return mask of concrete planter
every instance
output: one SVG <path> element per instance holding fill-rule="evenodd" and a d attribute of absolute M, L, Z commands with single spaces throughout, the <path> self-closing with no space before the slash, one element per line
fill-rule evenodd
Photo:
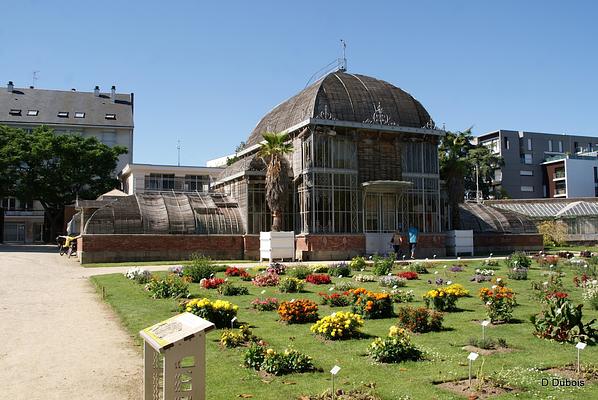
<path fill-rule="evenodd" d="M 447 255 L 452 255 L 456 256 L 461 255 L 474 255 L 473 230 L 452 230 L 446 232 L 446 245 Z"/>
<path fill-rule="evenodd" d="M 295 251 L 295 235 L 293 231 L 288 232 L 260 232 L 260 261 L 264 259 L 271 261 L 275 259 L 294 259 Z"/>

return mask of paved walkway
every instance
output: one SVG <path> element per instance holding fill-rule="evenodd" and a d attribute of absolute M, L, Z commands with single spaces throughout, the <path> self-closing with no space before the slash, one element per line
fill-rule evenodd
<path fill-rule="evenodd" d="M 13 400 L 24 399 L 89 399 L 99 400 L 136 399 L 142 398 L 142 356 L 109 307 L 101 301 L 87 278 L 89 270 L 81 268 L 74 258 L 68 261 L 58 255 L 55 246 L 0 246 L 0 398 Z"/>

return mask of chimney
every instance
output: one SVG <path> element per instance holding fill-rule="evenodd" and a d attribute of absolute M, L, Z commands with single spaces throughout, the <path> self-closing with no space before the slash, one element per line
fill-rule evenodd
<path fill-rule="evenodd" d="M 75 88 L 71 88 L 72 93 L 73 92 L 76 92 L 76 89 Z"/>
<path fill-rule="evenodd" d="M 114 103 L 116 99 L 116 87 L 113 85 L 111 88 L 111 101 Z"/>
<path fill-rule="evenodd" d="M 12 81 L 9 81 L 7 85 L 7 91 L 9 92 L 13 92 L 14 88 L 14 85 Z"/>
<path fill-rule="evenodd" d="M 100 90 L 99 86 L 96 85 L 94 89 L 94 95 L 95 97 L 99 97 L 100 91 Z"/>

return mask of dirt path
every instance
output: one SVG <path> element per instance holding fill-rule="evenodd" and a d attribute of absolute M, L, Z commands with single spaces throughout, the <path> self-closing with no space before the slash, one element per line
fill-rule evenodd
<path fill-rule="evenodd" d="M 107 305 L 101 302 L 83 270 L 75 260 L 68 261 L 57 254 L 54 247 L 10 247 L 0 245 L 0 389 L 0 398 L 11 399 L 140 399 L 142 395 L 142 356 Z"/>

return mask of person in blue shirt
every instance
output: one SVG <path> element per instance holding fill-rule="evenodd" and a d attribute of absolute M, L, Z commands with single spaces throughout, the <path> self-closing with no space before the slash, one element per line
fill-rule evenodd
<path fill-rule="evenodd" d="M 410 226 L 408 230 L 408 234 L 409 246 L 411 255 L 411 259 L 415 259 L 415 251 L 418 238 L 418 232 L 419 234 L 417 227 L 411 226 Z"/>

